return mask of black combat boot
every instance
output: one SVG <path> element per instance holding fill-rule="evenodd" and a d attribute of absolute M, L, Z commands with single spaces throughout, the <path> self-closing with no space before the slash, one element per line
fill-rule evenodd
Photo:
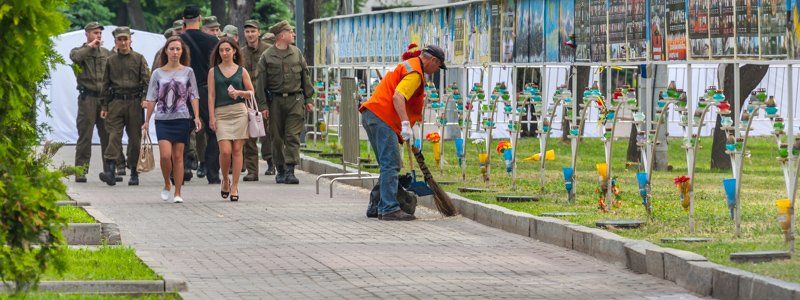
<path fill-rule="evenodd" d="M 295 165 L 291 164 L 288 164 L 287 167 L 286 172 L 286 176 L 284 180 L 285 185 L 286 184 L 299 184 L 299 180 L 294 176 Z"/>
<path fill-rule="evenodd" d="M 201 162 L 200 162 L 197 169 L 197 177 L 200 178 L 204 178 L 206 174 L 206 172 L 205 163 Z"/>
<path fill-rule="evenodd" d="M 276 183 L 281 184 L 285 183 L 285 181 L 287 174 L 286 170 L 284 166 L 278 166 L 277 169 L 277 174 L 275 177 Z"/>
<path fill-rule="evenodd" d="M 130 186 L 138 186 L 139 184 L 138 172 L 134 167 L 131 171 L 131 173 L 128 184 Z"/>
<path fill-rule="evenodd" d="M 265 175 L 275 175 L 276 173 L 275 165 L 274 164 L 271 158 L 267 160 L 268 167 L 264 174 Z"/>
<path fill-rule="evenodd" d="M 115 175 L 116 167 L 116 162 L 112 160 L 110 160 L 106 162 L 106 167 L 104 172 L 99 175 L 101 181 L 105 182 L 107 185 L 112 186 L 116 185 L 116 173 Z"/>

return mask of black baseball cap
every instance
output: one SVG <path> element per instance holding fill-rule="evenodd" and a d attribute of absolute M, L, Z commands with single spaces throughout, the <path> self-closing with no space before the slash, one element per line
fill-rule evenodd
<path fill-rule="evenodd" d="M 446 70 L 447 68 L 445 64 L 445 55 L 443 50 L 439 47 L 435 45 L 428 45 L 421 51 L 427 53 L 435 57 L 441 61 L 440 69 Z"/>
<path fill-rule="evenodd" d="M 182 15 L 183 19 L 193 19 L 199 17 L 201 12 L 199 7 L 195 5 L 188 5 L 184 10 Z"/>

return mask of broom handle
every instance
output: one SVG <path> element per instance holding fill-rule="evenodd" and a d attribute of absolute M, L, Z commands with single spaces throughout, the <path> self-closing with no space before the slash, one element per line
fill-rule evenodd
<path fill-rule="evenodd" d="M 410 141 L 406 141 L 405 143 L 407 151 L 408 156 L 408 160 L 410 171 L 414 172 L 414 165 L 411 146 Z"/>

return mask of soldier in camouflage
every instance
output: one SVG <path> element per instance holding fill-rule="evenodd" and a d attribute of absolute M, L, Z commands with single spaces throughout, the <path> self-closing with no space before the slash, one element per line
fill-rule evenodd
<path fill-rule="evenodd" d="M 259 74 L 256 66 L 260 57 L 263 53 L 270 45 L 260 40 L 260 24 L 258 20 L 247 20 L 244 24 L 244 33 L 246 40 L 246 47 L 242 48 L 245 69 L 249 72 L 253 82 L 257 82 Z M 244 161 L 248 174 L 242 179 L 245 181 L 257 181 L 259 173 L 258 154 L 258 149 L 257 140 L 260 138 L 262 158 L 267 161 L 268 167 L 264 175 L 275 175 L 275 169 L 272 158 L 271 147 L 271 141 L 268 133 L 265 137 L 259 138 L 252 138 L 247 140 L 244 147 Z M 266 132 L 269 132 L 268 121 L 264 122 Z"/>
<path fill-rule="evenodd" d="M 286 21 L 282 21 L 270 27 L 269 31 L 273 33 L 276 38 L 274 46 L 267 49 L 261 56 L 257 67 L 258 79 L 256 86 L 257 98 L 260 102 L 259 106 L 262 111 L 269 108 L 270 116 L 269 124 L 271 137 L 273 141 L 273 159 L 277 169 L 276 183 L 296 184 L 300 183 L 294 174 L 295 166 L 299 161 L 300 135 L 303 131 L 305 112 L 313 110 L 313 101 L 314 91 L 305 59 L 301 51 L 296 47 L 292 45 L 295 41 L 295 35 L 294 28 Z"/>
<path fill-rule="evenodd" d="M 141 128 L 144 121 L 142 102 L 147 90 L 150 74 L 145 57 L 131 49 L 131 32 L 129 27 L 118 27 L 113 32 L 117 52 L 108 58 L 105 78 L 103 86 L 103 99 L 101 117 L 105 119 L 109 135 L 108 146 L 104 152 L 104 159 L 109 171 L 100 174 L 100 179 L 110 186 L 117 184 L 113 173 L 118 155 L 122 150 L 122 138 L 124 128 L 128 137 L 127 166 L 131 171 L 131 175 L 128 185 L 139 185 L 137 167 L 141 138 Z"/>

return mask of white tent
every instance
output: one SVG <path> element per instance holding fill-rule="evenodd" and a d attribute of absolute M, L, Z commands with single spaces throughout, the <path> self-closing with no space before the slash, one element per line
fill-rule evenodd
<path fill-rule="evenodd" d="M 51 113 L 49 116 L 45 113 L 44 108 L 40 106 L 37 121 L 48 125 L 51 130 L 46 133 L 46 139 L 73 144 L 77 142 L 78 136 L 76 125 L 78 95 L 76 78 L 70 65 L 69 53 L 73 48 L 81 46 L 87 40 L 83 30 L 61 34 L 54 38 L 55 50 L 63 57 L 67 64 L 60 64 L 52 71 L 50 80 L 44 87 L 44 93 L 50 102 L 49 108 Z M 147 59 L 149 68 L 155 55 L 166 41 L 163 35 L 142 31 L 132 30 L 132 48 Z M 112 49 L 114 41 L 111 33 L 117 26 L 105 26 L 102 39 L 104 48 Z M 95 129 L 93 143 L 99 144 L 99 138 Z M 150 127 L 152 137 L 156 137 L 152 123 Z M 127 143 L 127 137 L 123 136 L 123 143 Z"/>

